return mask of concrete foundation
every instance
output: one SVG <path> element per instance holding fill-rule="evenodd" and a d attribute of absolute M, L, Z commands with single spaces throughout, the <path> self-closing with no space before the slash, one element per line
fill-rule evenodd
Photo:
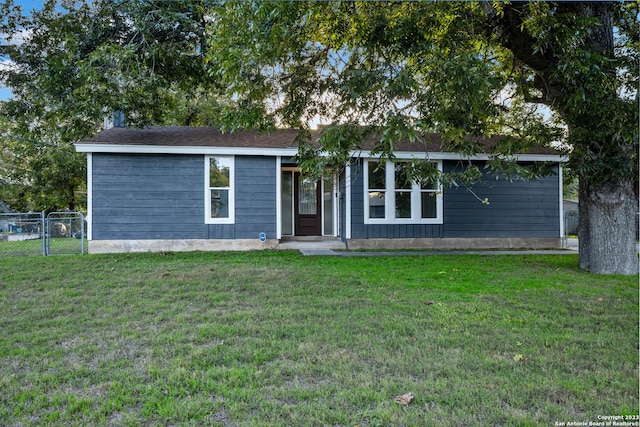
<path fill-rule="evenodd" d="M 282 250 L 320 249 L 327 250 L 392 250 L 413 249 L 436 250 L 513 249 L 562 249 L 562 238 L 556 238 L 440 238 L 399 238 L 397 239 L 354 239 L 344 242 L 337 239 L 322 239 L 293 241 L 289 240 L 281 241 L 274 239 L 269 239 L 263 243 L 256 239 L 216 239 L 206 240 L 202 239 L 172 240 L 95 240 L 89 241 L 88 250 L 89 254 L 143 252 L 233 251 L 263 250 L 267 249 Z"/>
<path fill-rule="evenodd" d="M 387 239 L 381 238 L 375 239 L 352 239 L 347 242 L 347 246 L 349 250 L 356 250 L 360 249 L 371 250 L 383 249 L 388 250 L 415 249 L 456 250 L 481 249 L 557 249 L 562 248 L 562 240 L 559 236 L 558 238 L 407 238 Z"/>
<path fill-rule="evenodd" d="M 218 239 L 214 240 L 194 239 L 187 239 L 185 240 L 95 240 L 89 241 L 88 250 L 89 254 L 114 253 L 145 252 L 178 252 L 201 251 L 240 251 L 273 249 L 277 249 L 279 244 L 279 240 L 271 239 L 267 240 L 263 243 L 257 239 Z"/>

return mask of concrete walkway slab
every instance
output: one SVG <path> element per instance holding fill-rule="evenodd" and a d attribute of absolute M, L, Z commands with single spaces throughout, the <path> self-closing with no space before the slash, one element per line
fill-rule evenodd
<path fill-rule="evenodd" d="M 445 256 L 468 255 L 485 255 L 489 256 L 496 255 L 573 255 L 578 252 L 571 250 L 506 250 L 466 251 L 446 251 L 441 251 L 344 251 L 336 252 L 337 256 L 345 257 L 390 256 Z"/>
<path fill-rule="evenodd" d="M 513 250 L 459 251 L 365 251 L 336 251 L 331 249 L 319 248 L 302 248 L 298 251 L 304 256 L 326 256 L 349 257 L 369 257 L 392 256 L 444 256 L 467 255 L 566 255 L 575 255 L 577 251 L 568 249 L 562 250 Z"/>
<path fill-rule="evenodd" d="M 300 253 L 304 256 L 337 256 L 340 254 L 330 249 L 299 249 Z"/>
<path fill-rule="evenodd" d="M 283 250 L 299 250 L 301 251 L 306 250 L 346 250 L 346 244 L 340 240 L 333 240 L 311 241 L 286 241 L 280 242 L 278 249 Z"/>
<path fill-rule="evenodd" d="M 323 256 L 356 257 L 395 256 L 460 255 L 572 255 L 578 253 L 578 243 L 577 239 L 567 239 L 565 249 L 536 249 L 486 250 L 422 250 L 400 251 L 377 250 L 367 251 L 352 251 L 348 250 L 344 242 L 337 240 L 311 241 L 288 241 L 280 243 L 279 249 L 292 250 L 299 250 L 302 255 L 307 256 Z M 640 245 L 637 250 L 640 252 Z"/>

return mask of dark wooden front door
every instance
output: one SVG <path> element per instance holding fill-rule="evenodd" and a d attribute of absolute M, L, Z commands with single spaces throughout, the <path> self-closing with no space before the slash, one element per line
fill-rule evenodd
<path fill-rule="evenodd" d="M 295 235 L 302 236 L 318 236 L 322 234 L 321 211 L 321 182 L 308 178 L 301 177 L 300 172 L 294 173 L 294 191 L 295 199 L 294 203 L 295 231 Z"/>

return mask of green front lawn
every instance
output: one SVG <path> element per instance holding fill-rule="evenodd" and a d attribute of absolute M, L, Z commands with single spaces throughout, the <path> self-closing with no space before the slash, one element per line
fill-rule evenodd
<path fill-rule="evenodd" d="M 42 255 L 42 249 L 43 243 L 42 238 L 13 241 L 0 240 L 0 257 L 10 257 L 28 255 Z M 86 238 L 83 243 L 80 239 L 73 238 L 53 238 L 49 239 L 49 247 L 52 254 L 80 254 L 82 249 L 86 253 L 88 245 Z"/>
<path fill-rule="evenodd" d="M 296 252 L 264 252 L 246 253 L 132 254 L 96 256 L 0 258 L 0 425 L 57 425 L 372 426 L 553 425 L 557 422 L 596 422 L 598 415 L 638 415 L 638 283 L 635 277 L 589 275 L 577 269 L 577 255 L 357 257 L 303 257 Z M 410 392 L 415 397 L 406 407 L 394 401 L 395 397 Z"/>

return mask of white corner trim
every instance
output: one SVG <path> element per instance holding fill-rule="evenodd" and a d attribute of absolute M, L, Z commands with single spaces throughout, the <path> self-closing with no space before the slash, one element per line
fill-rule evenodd
<path fill-rule="evenodd" d="M 562 239 L 565 235 L 564 212 L 564 205 L 563 182 L 563 169 L 562 164 L 559 164 L 558 174 L 559 176 L 559 209 L 560 231 L 560 236 Z"/>
<path fill-rule="evenodd" d="M 87 156 L 87 214 L 86 218 L 87 224 L 87 238 L 89 241 L 92 240 L 92 223 L 93 201 L 93 168 L 92 153 L 88 153 Z"/>
<path fill-rule="evenodd" d="M 352 227 L 351 220 L 351 183 L 351 164 L 347 164 L 345 171 L 345 239 L 351 239 L 352 232 L 351 227 Z"/>
<path fill-rule="evenodd" d="M 276 238 L 281 240 L 282 236 L 282 185 L 281 180 L 282 178 L 281 163 L 282 165 L 281 156 L 276 156 L 276 186 L 275 190 L 276 198 Z"/>

